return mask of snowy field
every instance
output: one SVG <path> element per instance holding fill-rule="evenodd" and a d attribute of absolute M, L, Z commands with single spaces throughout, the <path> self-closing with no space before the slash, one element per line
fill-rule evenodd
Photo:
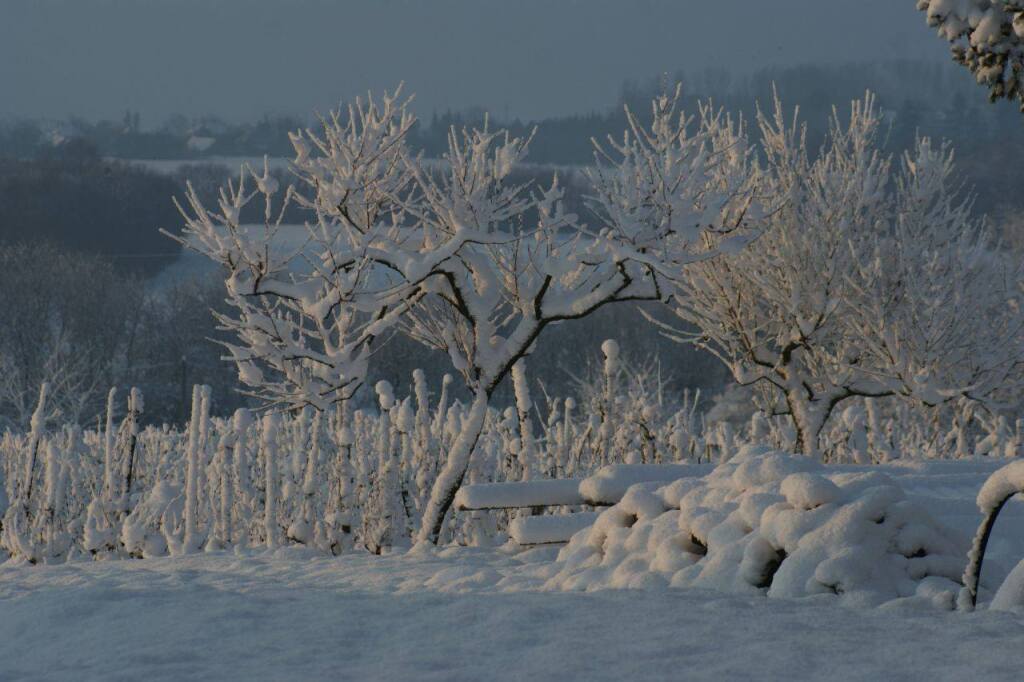
<path fill-rule="evenodd" d="M 1018 680 L 1024 660 L 1024 616 L 982 611 L 973 614 L 836 607 L 826 602 L 770 600 L 697 590 L 648 591 L 612 590 L 579 594 L 528 590 L 530 567 L 494 552 L 460 549 L 439 557 L 325 558 L 293 550 L 247 556 L 218 554 L 135 562 L 81 563 L 55 567 L 0 569 L 0 680 L 102 679 L 573 680 L 675 679 Z"/>
<path fill-rule="evenodd" d="M 1024 614 L 987 611 L 984 603 L 1007 570 L 1024 554 L 1024 505 L 1015 499 L 1000 518 L 985 569 L 981 609 L 974 613 L 950 612 L 908 602 L 873 608 L 841 607 L 831 594 L 791 600 L 696 589 L 600 590 L 580 593 L 552 590 L 549 580 L 557 569 L 557 547 L 522 550 L 459 547 L 378 557 L 354 553 L 335 558 L 300 548 L 222 552 L 137 561 L 76 562 L 40 567 L 6 564 L 0 570 L 0 679 L 207 679 L 470 680 L 771 679 L 901 680 L 1018 679 L 1024 662 Z M 916 463 L 880 468 L 900 482 L 907 494 L 955 529 L 970 533 L 979 517 L 972 503 L 984 478 L 1002 461 Z"/>

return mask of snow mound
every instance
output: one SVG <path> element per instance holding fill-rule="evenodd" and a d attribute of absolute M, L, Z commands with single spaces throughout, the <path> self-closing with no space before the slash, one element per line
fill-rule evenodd
<path fill-rule="evenodd" d="M 852 605 L 877 605 L 899 599 L 930 603 L 952 609 L 965 561 L 966 538 L 942 525 L 921 506 L 909 500 L 895 480 L 880 472 L 836 473 L 807 458 L 749 446 L 704 477 L 633 485 L 620 502 L 602 513 L 592 527 L 578 532 L 558 556 L 558 571 L 546 583 L 550 589 L 587 590 L 606 588 L 698 587 L 734 592 L 761 593 L 780 598 L 830 595 Z"/>

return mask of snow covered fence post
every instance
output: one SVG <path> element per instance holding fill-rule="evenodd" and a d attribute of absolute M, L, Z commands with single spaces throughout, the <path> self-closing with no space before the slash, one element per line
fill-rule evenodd
<path fill-rule="evenodd" d="M 605 357 L 603 365 L 604 379 L 604 387 L 598 449 L 602 464 L 610 464 L 613 429 L 612 423 L 615 399 L 614 392 L 615 383 L 620 371 L 620 346 L 614 339 L 606 339 L 601 346 L 601 350 Z"/>
<path fill-rule="evenodd" d="M 280 424 L 280 415 L 276 413 L 269 413 L 263 417 L 262 426 L 261 448 L 263 456 L 265 473 L 265 498 L 264 521 L 265 544 L 267 548 L 276 548 L 279 544 L 280 527 L 278 520 L 278 505 L 277 494 L 279 472 L 278 467 L 277 440 Z"/>
<path fill-rule="evenodd" d="M 306 454 L 306 460 L 303 467 L 302 484 L 299 493 L 299 503 L 297 507 L 298 518 L 293 519 L 292 524 L 288 527 L 287 535 L 290 540 L 306 545 L 310 545 L 314 538 L 316 522 L 315 502 L 320 454 L 320 443 L 323 414 L 320 410 L 313 413 L 310 429 L 310 441 Z"/>
<path fill-rule="evenodd" d="M 233 451 L 231 457 L 233 469 L 230 479 L 235 488 L 235 492 L 232 496 L 232 510 L 237 505 L 242 510 L 251 508 L 253 495 L 250 477 L 250 462 L 247 454 L 246 441 L 247 435 L 255 422 L 248 409 L 240 408 L 235 411 L 232 420 L 232 428 L 233 436 L 232 445 Z M 243 531 L 238 534 L 234 541 L 238 544 L 244 545 L 248 540 L 248 532 Z M 227 519 L 229 535 L 232 527 L 233 518 L 230 514 Z M 244 513 L 240 515 L 240 520 L 245 518 Z"/>
<path fill-rule="evenodd" d="M 194 385 L 192 394 L 191 417 L 189 422 L 186 457 L 186 471 L 184 521 L 184 534 L 182 548 L 183 553 L 194 553 L 198 551 L 202 543 L 199 526 L 199 477 L 201 464 L 200 435 L 202 418 L 201 413 L 205 402 L 203 398 L 203 386 Z"/>
<path fill-rule="evenodd" d="M 538 467 L 536 442 L 533 435 L 530 411 L 533 407 L 526 374 L 526 361 L 521 359 L 512 366 L 512 375 L 519 427 L 519 449 L 518 453 L 522 472 L 522 481 L 528 481 L 531 477 L 531 468 Z"/>
<path fill-rule="evenodd" d="M 130 391 L 128 405 L 128 414 L 126 418 L 128 423 L 128 439 L 123 476 L 125 482 L 124 499 L 120 512 L 124 515 L 130 514 L 132 484 L 135 471 L 135 458 L 138 440 L 139 426 L 139 421 L 144 409 L 143 395 L 140 389 L 133 387 Z"/>
<path fill-rule="evenodd" d="M 30 508 L 35 466 L 45 419 L 46 400 L 49 388 L 49 384 L 45 382 L 41 384 L 37 406 L 31 417 L 29 438 L 27 446 L 27 459 L 22 487 L 24 494 L 22 503 L 26 517 L 30 515 Z"/>
<path fill-rule="evenodd" d="M 336 466 L 337 470 L 338 486 L 335 499 L 336 509 L 333 524 L 339 534 L 332 547 L 332 552 L 337 554 L 351 548 L 356 513 L 359 507 L 352 458 L 352 451 L 354 444 L 354 435 L 350 426 L 345 402 L 338 406 L 338 422 L 337 437 L 338 449 Z"/>
<path fill-rule="evenodd" d="M 116 434 L 114 430 L 114 415 L 117 387 L 110 387 L 107 397 L 106 406 L 106 418 L 104 432 L 104 455 L 103 488 L 103 501 L 109 510 L 113 512 L 113 503 L 115 495 L 114 486 L 114 451 L 116 439 Z"/>

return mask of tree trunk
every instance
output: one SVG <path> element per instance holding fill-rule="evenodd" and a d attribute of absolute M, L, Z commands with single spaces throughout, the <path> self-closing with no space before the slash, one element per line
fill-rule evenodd
<path fill-rule="evenodd" d="M 444 467 L 433 485 L 430 498 L 425 508 L 420 530 L 416 544 L 437 544 L 445 517 L 468 469 L 472 453 L 483 429 L 490 397 L 485 389 L 479 389 L 475 397 L 462 430 L 449 453 Z"/>
<path fill-rule="evenodd" d="M 831 411 L 830 407 L 826 409 L 826 403 L 809 399 L 797 391 L 787 393 L 787 401 L 796 432 L 796 438 L 795 449 L 797 453 L 813 457 L 820 458 L 819 443 L 820 434 L 828 418 Z"/>

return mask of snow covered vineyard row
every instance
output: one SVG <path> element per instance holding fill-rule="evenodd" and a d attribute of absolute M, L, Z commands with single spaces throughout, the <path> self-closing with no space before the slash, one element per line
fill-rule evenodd
<path fill-rule="evenodd" d="M 112 390 L 105 427 L 86 431 L 74 426 L 47 427 L 45 392 L 29 433 L 6 432 L 0 439 L 0 509 L 4 510 L 0 550 L 21 561 L 52 563 L 76 557 L 154 557 L 216 548 L 303 544 L 335 555 L 357 547 L 377 553 L 390 546 L 407 546 L 416 531 L 432 484 L 466 417 L 468 407 L 450 398 L 448 381 L 432 398 L 421 373 L 415 372 L 412 395 L 398 400 L 388 384 L 378 385 L 379 411 L 306 411 L 257 419 L 243 410 L 227 420 L 209 416 L 209 392 L 199 387 L 194 394 L 194 417 L 186 430 L 139 426 L 144 407 L 141 393 L 131 390 L 124 419 L 116 419 L 118 394 Z M 700 463 L 727 461 L 748 442 L 767 443 L 782 450 L 792 448 L 792 431 L 755 413 L 747 423 L 712 423 L 697 415 L 694 399 L 672 404 L 650 389 L 650 378 L 621 372 L 581 387 L 581 399 L 553 400 L 525 409 L 490 410 L 456 506 L 479 509 L 449 514 L 441 541 L 483 546 L 504 542 L 516 512 L 498 508 L 546 506 L 549 514 L 618 502 L 632 483 L 650 479 L 650 464 L 660 464 L 659 477 L 672 478 Z M 877 408 L 872 420 L 843 419 L 823 436 L 825 456 L 833 463 L 939 456 L 934 435 L 905 426 L 914 423 L 902 411 L 879 417 Z M 979 435 L 979 452 L 1016 452 L 1016 435 L 996 429 Z M 503 499 L 501 483 L 527 480 L 537 499 Z M 560 523 L 565 540 L 575 521 L 540 521 L 547 539 Z M 586 479 L 582 485 L 550 479 Z M 875 449 L 854 449 L 857 445 L 881 444 Z M 964 497 L 968 516 L 977 513 Z M 528 392 L 518 391 L 518 400 L 529 400 Z"/>
<path fill-rule="evenodd" d="M 450 398 L 448 380 L 432 400 L 421 372 L 414 372 L 412 395 L 398 400 L 384 381 L 377 386 L 380 411 L 303 411 L 289 415 L 269 414 L 260 419 L 243 410 L 226 420 L 209 416 L 209 390 L 197 386 L 193 396 L 193 416 L 186 431 L 139 426 L 144 406 L 140 391 L 130 391 L 127 415 L 116 420 L 117 392 L 111 390 L 105 427 L 95 431 L 69 426 L 46 429 L 46 391 L 42 391 L 32 430 L 23 434 L 8 432 L 0 439 L 0 506 L 4 511 L 1 547 L 15 559 L 47 563 L 83 556 L 110 558 L 152 557 L 226 547 L 300 544 L 337 554 L 358 546 L 374 552 L 408 544 L 417 528 L 433 482 L 467 415 L 466 406 Z M 585 408 L 606 418 L 579 417 L 573 400 L 548 400 L 548 416 L 537 429 L 528 410 L 490 410 L 466 484 L 532 479 L 537 486 L 558 485 L 541 479 L 586 475 L 609 463 L 675 461 L 707 456 L 715 432 L 706 437 L 691 403 L 672 409 L 626 389 L 613 402 Z M 469 544 L 504 542 L 509 512 L 449 514 L 442 540 Z M 580 506 L 574 496 L 557 504 Z"/>

